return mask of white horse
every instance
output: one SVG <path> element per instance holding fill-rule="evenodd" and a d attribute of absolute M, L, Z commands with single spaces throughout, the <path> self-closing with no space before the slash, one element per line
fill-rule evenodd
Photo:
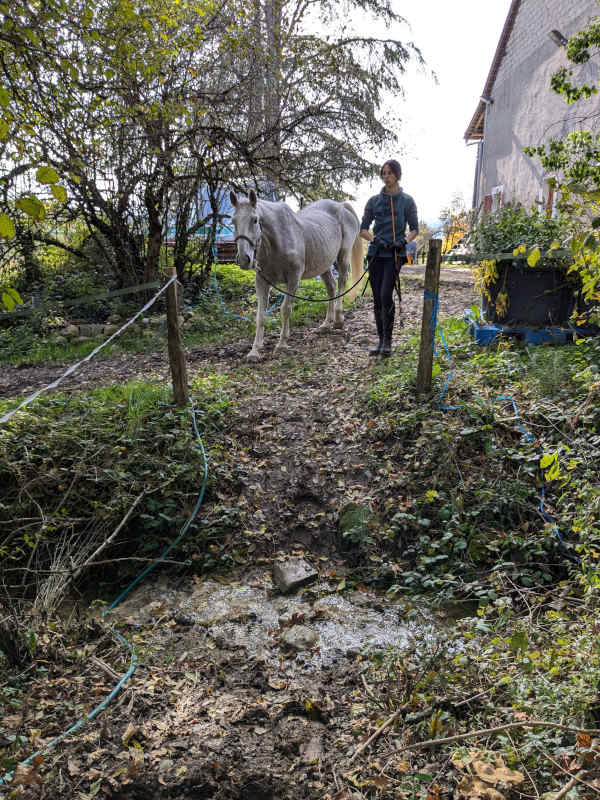
<path fill-rule="evenodd" d="M 329 298 L 326 317 L 320 328 L 343 328 L 343 313 L 342 298 L 333 299 L 336 295 L 335 279 L 330 269 L 334 263 L 338 271 L 337 294 L 344 292 L 350 265 L 353 283 L 357 282 L 363 271 L 363 242 L 358 236 L 359 220 L 350 203 L 324 200 L 314 202 L 295 213 L 284 203 L 259 200 L 252 189 L 248 198 L 239 198 L 231 191 L 230 197 L 234 210 L 233 220 L 237 247 L 237 264 L 244 269 L 255 268 L 257 301 L 256 332 L 252 348 L 246 359 L 258 362 L 263 344 L 265 319 L 271 284 L 286 283 L 286 292 L 281 310 L 281 332 L 276 351 L 285 346 L 290 332 L 289 322 L 293 301 L 301 279 L 322 276 Z M 352 292 L 353 297 L 360 291 L 357 286 Z"/>

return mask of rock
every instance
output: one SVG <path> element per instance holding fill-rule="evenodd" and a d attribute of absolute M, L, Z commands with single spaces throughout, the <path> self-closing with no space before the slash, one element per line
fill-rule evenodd
<path fill-rule="evenodd" d="M 313 630 L 303 625 L 297 625 L 287 629 L 282 633 L 280 638 L 283 645 L 290 649 L 298 651 L 308 650 L 313 648 L 317 645 L 319 638 L 318 634 Z"/>
<path fill-rule="evenodd" d="M 284 562 L 276 562 L 273 566 L 273 579 L 274 583 L 280 592 L 284 594 L 292 593 L 302 587 L 314 582 L 318 579 L 318 572 L 305 561 L 300 558 L 291 558 Z"/>
<path fill-rule="evenodd" d="M 79 324 L 79 332 L 81 336 L 90 337 L 94 337 L 102 335 L 104 331 L 104 324 Z"/>
<path fill-rule="evenodd" d="M 323 750 L 322 737 L 316 735 L 311 738 L 309 742 L 305 744 L 301 747 L 301 759 L 304 764 L 311 764 L 320 761 L 323 756 Z"/>
<path fill-rule="evenodd" d="M 63 331 L 63 335 L 69 338 L 73 338 L 79 336 L 79 328 L 77 325 L 69 324 Z"/>
<path fill-rule="evenodd" d="M 111 335 L 116 332 L 119 328 L 119 326 L 115 324 L 111 323 L 103 325 L 103 333 L 106 335 Z"/>
<path fill-rule="evenodd" d="M 112 324 L 117 324 L 117 325 L 121 323 L 121 318 L 118 314 L 114 314 L 108 317 L 108 322 Z"/>

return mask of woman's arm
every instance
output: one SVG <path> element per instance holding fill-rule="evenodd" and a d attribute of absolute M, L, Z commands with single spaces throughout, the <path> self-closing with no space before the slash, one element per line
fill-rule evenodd
<path fill-rule="evenodd" d="M 372 197 L 367 202 L 360 225 L 359 237 L 369 242 L 372 242 L 374 238 L 374 234 L 369 229 L 374 219 L 374 215 L 372 205 Z"/>

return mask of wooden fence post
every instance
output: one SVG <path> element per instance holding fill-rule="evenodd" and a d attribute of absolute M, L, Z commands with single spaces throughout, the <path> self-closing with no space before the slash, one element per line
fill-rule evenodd
<path fill-rule="evenodd" d="M 430 239 L 429 244 L 428 256 L 425 270 L 423 312 L 419 359 L 416 384 L 417 393 L 426 393 L 431 391 L 432 380 L 433 357 L 435 337 L 435 328 L 432 324 L 433 315 L 437 313 L 442 242 L 438 239 Z"/>
<path fill-rule="evenodd" d="M 177 291 L 177 280 L 174 280 L 166 290 L 168 347 L 169 360 L 172 378 L 174 398 L 176 404 L 180 407 L 186 406 L 189 401 L 189 394 L 187 378 L 187 370 L 184 350 L 182 344 L 180 332 Z M 176 271 L 174 266 L 170 275 L 176 279 Z"/>

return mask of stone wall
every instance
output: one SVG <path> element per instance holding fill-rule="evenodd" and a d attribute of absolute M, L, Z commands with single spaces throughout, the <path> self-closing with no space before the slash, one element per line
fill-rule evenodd
<path fill-rule="evenodd" d="M 495 197 L 501 196 L 504 203 L 517 200 L 527 207 L 548 199 L 547 178 L 537 160 L 529 158 L 522 153 L 523 146 L 541 144 L 551 138 L 561 137 L 574 130 L 600 128 L 600 119 L 585 119 L 595 111 L 600 115 L 600 98 L 596 95 L 589 100 L 570 105 L 550 89 L 550 80 L 553 73 L 563 65 L 569 66 L 565 48 L 557 46 L 549 37 L 549 32 L 555 28 L 568 38 L 582 28 L 593 17 L 600 14 L 600 4 L 595 0 L 522 0 L 495 82 L 492 94 L 493 103 L 486 107 L 485 132 L 482 169 L 477 199 L 479 204 L 496 189 Z M 574 75 L 587 81 L 599 79 L 597 63 L 574 67 Z"/>

